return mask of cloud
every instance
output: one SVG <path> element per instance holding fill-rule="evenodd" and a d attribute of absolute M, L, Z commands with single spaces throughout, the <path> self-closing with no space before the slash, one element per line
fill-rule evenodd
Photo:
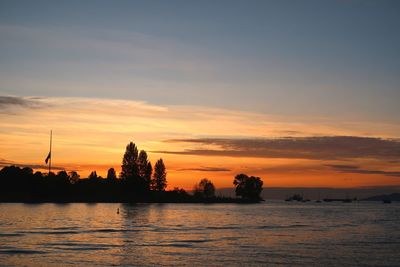
<path fill-rule="evenodd" d="M 326 165 L 326 166 L 339 170 L 347 171 L 350 170 L 358 169 L 359 167 L 360 166 L 350 165 L 334 164 L 330 164 Z"/>
<path fill-rule="evenodd" d="M 340 136 L 341 132 L 324 133 L 326 137 L 316 137 L 311 131 L 316 131 L 314 125 L 302 125 L 296 128 L 288 122 L 277 122 L 277 118 L 239 111 L 191 106 L 170 106 L 151 104 L 141 101 L 114 99 L 63 97 L 31 97 L 13 97 L 6 103 L 16 103 L 13 116 L 0 112 L 1 127 L 0 134 L 0 153 L 2 157 L 15 160 L 19 163 L 40 163 L 35 167 L 46 168 L 40 165 L 48 152 L 49 129 L 53 130 L 53 147 L 54 163 L 65 168 L 82 170 L 82 177 L 92 170 L 105 171 L 110 167 L 118 168 L 126 143 L 132 140 L 143 150 L 169 153 L 164 155 L 148 154 L 153 162 L 161 156 L 171 166 L 176 166 L 171 177 L 185 177 L 185 170 L 177 170 L 184 167 L 189 172 L 207 173 L 214 172 L 216 176 L 228 176 L 232 171 L 241 170 L 262 176 L 266 173 L 302 175 L 311 172 L 315 173 L 336 172 L 323 165 L 329 163 L 320 161 L 333 160 L 332 164 L 348 159 L 363 158 L 354 160 L 351 164 L 364 166 L 365 159 L 371 156 L 387 163 L 400 161 L 399 140 L 357 137 L 362 132 L 357 132 L 352 136 Z M 305 129 L 306 137 L 271 138 L 280 132 L 288 129 L 299 130 Z M 218 160 L 204 157 L 186 157 L 186 155 L 194 155 L 232 157 Z M 27 108 L 19 106 L 32 102 L 39 103 L 43 108 Z M 389 170 L 383 165 L 377 165 L 376 169 Z M 214 164 L 222 160 L 223 164 Z M 296 159 L 306 159 L 301 162 Z"/>
<path fill-rule="evenodd" d="M 48 167 L 47 165 L 35 164 L 30 164 L 16 163 L 16 162 L 4 159 L 0 159 L 0 167 L 11 166 L 22 167 L 26 167 L 34 169 L 48 169 Z M 51 166 L 52 170 L 66 170 L 66 168 L 61 166 Z"/>
<path fill-rule="evenodd" d="M 375 174 L 389 176 L 400 177 L 400 171 L 390 171 L 374 170 L 370 170 L 362 169 L 358 166 L 350 165 L 326 165 L 342 173 L 348 173 L 367 174 Z"/>
<path fill-rule="evenodd" d="M 7 160 L 2 158 L 0 158 L 0 166 L 6 166 L 14 164 L 14 162 L 12 161 Z"/>
<path fill-rule="evenodd" d="M 192 171 L 209 172 L 228 172 L 232 170 L 227 168 L 213 167 L 205 167 L 201 166 L 203 167 L 193 168 L 185 168 L 177 170 L 179 171 Z"/>
<path fill-rule="evenodd" d="M 39 108 L 43 106 L 43 104 L 38 97 L 27 97 L 7 96 L 0 96 L 0 109 L 4 110 L 6 108 L 15 106 L 27 108 Z"/>
<path fill-rule="evenodd" d="M 118 30 L 100 29 L 95 30 L 82 27 L 80 31 L 72 31 L 68 28 L 62 27 L 55 28 L 51 26 L 40 27 L 32 26 L 24 26 L 9 24 L 2 24 L 0 27 L 0 33 L 5 40 L 11 44 L 20 43 L 22 39 L 25 44 L 30 44 L 31 49 L 36 49 L 45 53 L 39 53 L 41 58 L 47 59 L 53 55 L 53 52 L 61 51 L 69 57 L 69 61 L 59 57 L 64 66 L 67 62 L 76 61 L 81 65 L 85 63 L 101 69 L 101 65 L 110 65 L 114 68 L 155 69 L 163 69 L 173 71 L 177 71 L 184 74 L 204 73 L 208 71 L 214 70 L 215 67 L 207 61 L 208 53 L 199 46 L 171 38 L 146 34 L 139 32 Z M 82 62 L 81 58 L 90 59 Z"/>
<path fill-rule="evenodd" d="M 396 139 L 386 139 L 370 137 L 346 136 L 325 136 L 321 137 L 297 137 L 246 139 L 212 138 L 186 139 L 179 139 L 167 140 L 168 143 L 187 143 L 197 148 L 190 148 L 180 151 L 153 151 L 159 153 L 189 155 L 212 156 L 245 157 L 266 158 L 285 158 L 300 159 L 323 160 L 339 160 L 361 158 L 370 158 L 384 160 L 396 160 L 400 158 L 400 141 Z M 214 149 L 202 148 L 207 146 L 214 146 Z"/>

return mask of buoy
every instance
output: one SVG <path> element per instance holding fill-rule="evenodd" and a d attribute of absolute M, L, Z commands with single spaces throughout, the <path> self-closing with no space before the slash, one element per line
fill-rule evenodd
<path fill-rule="evenodd" d="M 117 208 L 117 214 L 119 214 L 119 208 Z"/>

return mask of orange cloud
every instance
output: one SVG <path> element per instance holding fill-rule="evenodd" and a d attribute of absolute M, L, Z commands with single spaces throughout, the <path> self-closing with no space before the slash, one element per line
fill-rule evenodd
<path fill-rule="evenodd" d="M 195 106 L 158 106 L 139 101 L 77 98 L 22 97 L 0 96 L 0 126 L 0 158 L 6 159 L 15 163 L 35 166 L 40 169 L 48 152 L 48 131 L 53 128 L 53 165 L 70 170 L 79 170 L 82 176 L 88 175 L 90 171 L 97 170 L 99 174 L 105 176 L 108 168 L 113 167 L 119 170 L 122 156 L 126 145 L 129 141 L 134 141 L 140 148 L 149 152 L 150 161 L 154 162 L 161 157 L 165 160 L 168 171 L 169 189 L 177 186 L 191 189 L 196 182 L 205 177 L 212 179 L 217 187 L 231 187 L 233 178 L 237 174 L 242 172 L 263 177 L 267 186 L 355 186 L 400 184 L 397 167 L 400 160 L 399 144 L 396 133 L 400 132 L 399 125 L 382 124 L 375 127 L 376 132 L 371 132 L 371 122 L 359 123 L 344 122 L 314 118 L 291 118 L 246 112 Z M 350 169 L 334 167 L 336 165 L 354 165 L 358 168 Z"/>

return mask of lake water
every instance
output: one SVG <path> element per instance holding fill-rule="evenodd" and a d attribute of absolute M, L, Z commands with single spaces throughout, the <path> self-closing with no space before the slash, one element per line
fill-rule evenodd
<path fill-rule="evenodd" d="M 150 266 L 159 265 L 170 266 L 174 265 L 207 266 L 284 266 L 400 266 L 400 204 L 366 203 L 293 203 L 267 201 L 266 203 L 249 205 L 229 204 L 138 204 L 134 205 L 120 204 L 0 204 L 0 265 L 55 266 L 82 265 L 93 266 L 127 265 Z"/>

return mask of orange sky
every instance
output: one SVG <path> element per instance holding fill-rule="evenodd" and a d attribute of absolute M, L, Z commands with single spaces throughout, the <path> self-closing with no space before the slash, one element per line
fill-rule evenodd
<path fill-rule="evenodd" d="M 127 143 L 133 140 L 139 148 L 147 151 L 153 164 L 161 156 L 167 165 L 169 189 L 176 186 L 191 190 L 194 184 L 204 177 L 211 179 L 217 187 L 231 187 L 234 176 L 239 173 L 259 176 L 264 179 L 265 186 L 278 187 L 344 187 L 400 185 L 398 139 L 393 141 L 400 129 L 399 125 L 373 122 L 356 122 L 322 118 L 285 117 L 196 106 L 160 106 L 134 101 L 78 98 L 31 98 L 25 97 L 19 102 L 13 101 L 2 105 L 0 139 L 0 156 L 1 164 L 44 165 L 44 160 L 48 152 L 49 130 L 53 129 L 53 166 L 78 171 L 84 178 L 91 170 L 96 170 L 99 175 L 105 176 L 108 168 L 115 167 L 119 173 L 121 160 Z M 378 137 L 391 140 L 388 144 L 375 143 L 376 139 L 361 139 L 362 145 L 368 147 L 358 154 L 350 153 L 360 145 L 351 148 L 354 142 L 325 138 L 321 149 L 315 147 L 314 142 L 322 142 L 316 137 L 336 137 L 334 136 Z M 323 146 L 326 142 L 338 142 L 337 158 L 335 147 L 325 154 Z M 226 152 L 231 149 L 242 151 L 243 155 L 232 155 Z M 310 138 L 306 145 L 298 146 L 304 136 Z M 295 142 L 280 141 L 278 139 L 290 136 Z M 254 146 L 252 139 L 260 142 L 260 147 Z M 208 141 L 216 137 L 218 141 Z M 341 158 L 344 152 L 347 158 Z M 198 140 L 192 142 L 186 140 Z"/>
<path fill-rule="evenodd" d="M 280 1 L 229 1 L 229 5 L 222 1 L 159 1 L 100 1 L 79 1 L 79 5 L 61 1 L 0 1 L 0 166 L 15 164 L 45 169 L 44 160 L 48 153 L 48 141 L 50 129 L 54 132 L 53 163 L 57 170 L 76 170 L 84 177 L 94 170 L 104 177 L 109 166 L 118 170 L 126 145 L 131 141 L 148 152 L 152 163 L 162 157 L 168 169 L 169 188 L 177 186 L 189 189 L 204 176 L 211 179 L 217 187 L 232 186 L 233 177 L 241 172 L 262 177 L 266 186 L 342 187 L 400 185 L 400 75 L 399 71 L 400 53 L 400 21 L 398 1 L 314 1 L 310 4 L 288 3 Z"/>

